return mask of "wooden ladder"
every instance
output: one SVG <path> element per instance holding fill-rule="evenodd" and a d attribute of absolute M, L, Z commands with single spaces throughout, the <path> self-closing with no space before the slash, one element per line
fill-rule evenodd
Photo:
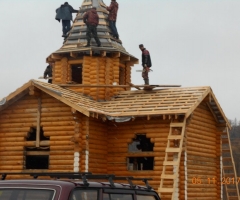
<path fill-rule="evenodd" d="M 238 184 L 240 184 L 238 179 L 237 177 L 234 159 L 233 157 L 231 143 L 230 136 L 228 128 L 226 128 L 226 130 L 222 136 L 222 170 L 223 172 L 222 183 L 225 187 L 227 199 L 230 200 L 240 200 Z"/>
<path fill-rule="evenodd" d="M 168 137 L 167 146 L 165 152 L 165 158 L 163 163 L 163 167 L 161 177 L 160 187 L 158 188 L 158 192 L 161 198 L 164 199 L 170 199 L 172 200 L 179 199 L 178 196 L 179 195 L 178 186 L 179 168 L 181 157 L 183 142 L 185 131 L 186 124 L 186 120 L 184 117 L 184 121 L 180 123 L 172 122 L 170 124 L 170 128 Z M 170 168 L 170 166 L 173 170 L 172 171 L 166 170 L 166 168 Z"/>

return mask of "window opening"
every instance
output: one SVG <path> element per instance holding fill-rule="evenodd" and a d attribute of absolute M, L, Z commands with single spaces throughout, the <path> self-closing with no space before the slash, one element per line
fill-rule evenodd
<path fill-rule="evenodd" d="M 77 64 L 75 65 L 71 65 L 72 75 L 72 81 L 79 84 L 82 84 L 82 64 Z"/>
<path fill-rule="evenodd" d="M 26 155 L 26 164 L 25 169 L 48 169 L 49 167 L 49 155 Z M 32 152 L 32 149 L 31 150 Z"/>
<path fill-rule="evenodd" d="M 28 136 L 25 141 L 29 141 L 25 147 L 25 162 L 24 169 L 48 169 L 49 167 L 49 152 L 50 148 L 49 147 L 49 143 L 50 137 L 46 137 L 45 138 L 43 129 L 41 126 L 40 133 L 40 147 L 38 147 L 36 146 L 37 136 L 37 130 L 35 127 L 31 127 L 30 131 L 28 132 Z"/>
<path fill-rule="evenodd" d="M 25 140 L 30 141 L 36 141 L 36 136 L 37 132 L 36 128 L 32 127 L 31 127 L 30 131 L 28 133 L 27 139 Z M 41 126 L 40 133 L 40 140 L 49 140 L 49 137 L 45 137 L 43 133 L 44 133 L 42 128 Z"/>
<path fill-rule="evenodd" d="M 150 138 L 148 138 L 147 139 L 146 134 L 138 134 L 137 133 L 136 138 L 132 139 L 133 142 L 129 144 L 128 149 L 129 152 L 140 152 L 149 151 L 153 151 L 154 143 L 151 143 Z"/>
<path fill-rule="evenodd" d="M 128 162 L 128 170 L 153 170 L 154 164 L 154 157 L 152 156 L 141 156 L 141 153 L 146 152 L 153 152 L 154 143 L 151 143 L 150 138 L 148 138 L 147 139 L 146 134 L 136 134 L 136 137 L 132 139 L 132 144 L 131 142 L 128 146 L 128 150 L 129 152 L 133 152 L 137 154 L 137 156 L 132 156 L 127 158 Z"/>

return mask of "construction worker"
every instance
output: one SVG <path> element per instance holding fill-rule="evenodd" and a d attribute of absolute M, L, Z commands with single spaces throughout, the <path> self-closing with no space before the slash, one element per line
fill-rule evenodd
<path fill-rule="evenodd" d="M 106 8 L 109 12 L 108 21 L 109 19 L 109 25 L 112 32 L 113 37 L 117 39 L 119 39 L 118 30 L 117 32 L 116 23 L 117 18 L 118 6 L 118 2 L 117 4 L 116 0 L 111 0 L 111 2 L 110 6 Z"/>
<path fill-rule="evenodd" d="M 46 68 L 44 72 L 44 76 L 43 74 L 44 79 L 47 79 L 48 77 L 48 83 L 52 83 L 52 64 L 50 63 Z"/>
<path fill-rule="evenodd" d="M 91 9 L 84 14 L 83 19 L 84 22 L 87 26 L 87 34 L 86 32 L 87 39 L 87 43 L 86 47 L 89 47 L 90 45 L 91 38 L 92 34 L 96 42 L 98 47 L 102 46 L 101 45 L 101 43 L 98 37 L 97 32 L 97 27 L 99 23 L 99 17 L 96 10 L 96 7 L 92 7 L 92 9 Z"/>
<path fill-rule="evenodd" d="M 142 52 L 142 63 L 143 69 L 142 74 L 143 80 L 144 78 L 145 85 L 149 85 L 149 80 L 148 73 L 150 70 L 151 65 L 152 67 L 151 59 L 149 51 L 145 49 L 143 44 L 140 44 L 139 47 Z"/>
<path fill-rule="evenodd" d="M 59 23 L 61 19 L 62 21 L 62 29 L 63 33 L 62 37 L 67 37 L 67 33 L 70 31 L 71 25 L 70 21 L 72 21 L 72 13 L 78 13 L 78 10 L 73 9 L 73 7 L 72 6 L 67 3 L 69 2 L 66 2 L 58 8 L 56 10 L 56 15 L 55 19 L 59 21 Z"/>

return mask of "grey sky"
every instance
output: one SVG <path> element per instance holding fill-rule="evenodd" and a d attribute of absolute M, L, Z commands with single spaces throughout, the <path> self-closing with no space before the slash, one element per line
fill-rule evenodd
<path fill-rule="evenodd" d="M 120 5 L 118 17 L 117 26 L 123 45 L 129 53 L 140 59 L 141 53 L 137 46 L 142 42 L 151 54 L 153 65 L 150 75 L 150 84 L 179 84 L 184 87 L 201 86 L 211 86 L 212 89 L 225 113 L 228 118 L 232 119 L 236 118 L 240 119 L 240 96 L 239 91 L 240 81 L 239 77 L 240 69 L 240 0 L 117 0 Z M 0 99 L 6 96 L 20 87 L 31 79 L 36 79 L 43 74 L 46 64 L 45 60 L 47 56 L 62 46 L 62 40 L 61 23 L 55 20 L 55 9 L 65 2 L 57 0 L 0 0 L 0 11 L 1 15 L 0 22 L 1 26 L 0 39 L 0 49 L 1 75 L 0 82 L 1 86 L 0 93 Z M 132 68 L 132 83 L 137 84 L 144 84 L 140 73 L 135 71 L 141 69 L 140 64 Z M 81 6 L 83 0 L 67 0 L 76 9 Z M 105 4 L 109 5 L 111 0 L 104 0 Z"/>

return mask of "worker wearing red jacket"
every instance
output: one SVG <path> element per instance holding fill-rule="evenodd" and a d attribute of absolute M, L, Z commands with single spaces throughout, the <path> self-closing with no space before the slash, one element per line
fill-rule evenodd
<path fill-rule="evenodd" d="M 109 25 L 112 32 L 113 37 L 117 39 L 119 39 L 118 30 L 117 32 L 116 23 L 117 17 L 118 7 L 119 7 L 117 2 L 115 1 L 117 0 L 112 0 L 110 5 L 111 6 L 107 7 L 107 9 L 109 12 L 108 21 L 109 19 Z"/>
<path fill-rule="evenodd" d="M 150 69 L 151 65 L 152 66 L 150 54 L 148 50 L 146 50 L 146 47 L 145 49 L 143 44 L 140 44 L 139 47 L 142 52 L 142 63 L 143 69 L 142 74 L 143 80 L 144 78 L 145 85 L 149 85 L 149 80 L 148 73 Z"/>
<path fill-rule="evenodd" d="M 98 47 L 102 46 L 101 45 L 101 43 L 98 37 L 97 32 L 97 27 L 99 23 L 99 17 L 96 10 L 96 7 L 94 7 L 88 11 L 84 14 L 83 19 L 84 22 L 87 26 L 87 34 L 86 32 L 87 39 L 87 43 L 86 47 L 88 47 L 90 46 L 91 36 L 92 34 L 96 42 Z"/>

